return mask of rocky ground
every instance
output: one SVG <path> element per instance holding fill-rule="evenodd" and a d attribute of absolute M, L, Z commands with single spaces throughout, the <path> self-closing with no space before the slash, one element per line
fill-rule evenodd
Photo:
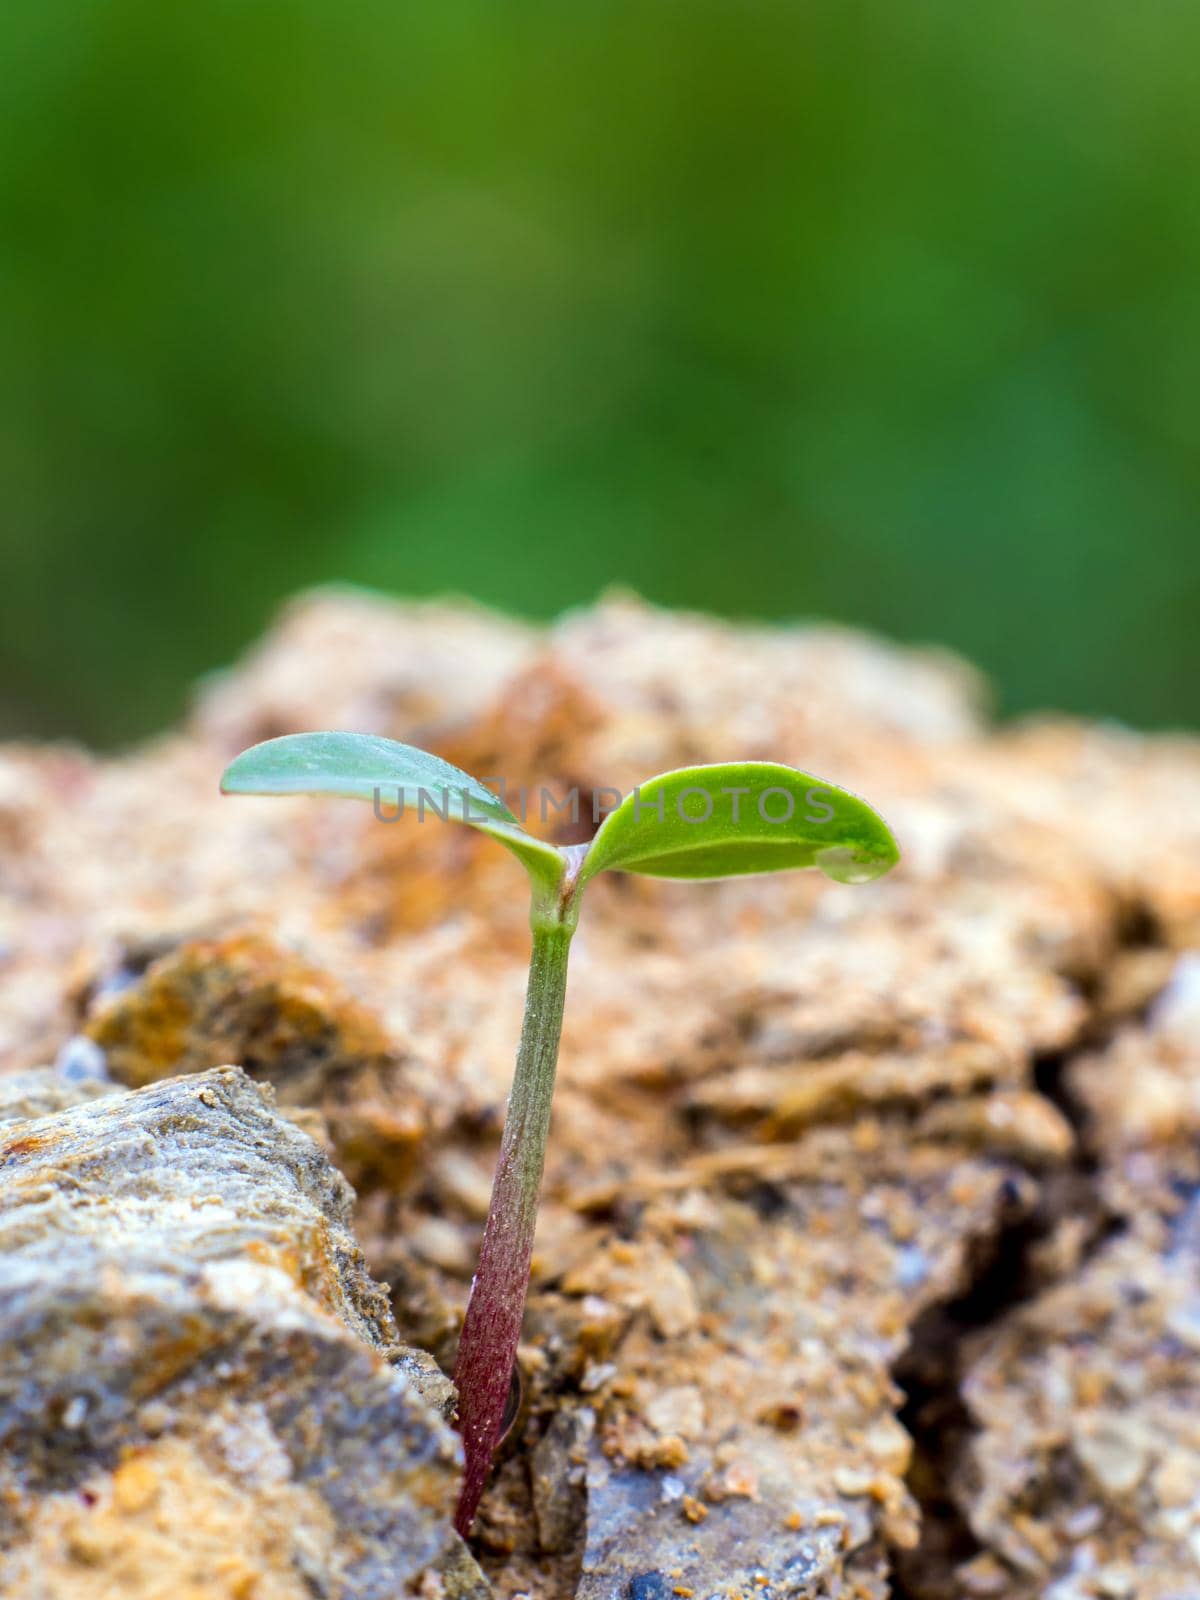
<path fill-rule="evenodd" d="M 624 1600 L 804 1596 L 943 1599 L 1200 1596 L 1200 742 L 1053 719 L 995 728 L 979 681 L 962 663 L 827 628 L 738 628 L 613 600 L 538 631 L 473 610 L 328 593 L 302 598 L 240 667 L 203 687 L 180 731 L 118 760 L 63 748 L 8 747 L 0 764 L 0 1045 L 9 1075 L 0 1215 L 10 1265 L 0 1279 L 3 1593 L 287 1600 L 292 1596 Z M 750 756 L 788 761 L 866 795 L 893 825 L 905 858 L 889 879 L 854 889 L 806 873 L 701 886 L 604 876 L 591 885 L 573 957 L 560 1081 L 522 1357 L 523 1398 L 468 1555 L 448 1532 L 454 1463 L 440 1411 L 484 1212 L 519 1022 L 528 931 L 521 869 L 496 845 L 459 826 L 377 822 L 365 805 L 218 797 L 219 770 L 247 742 L 311 726 L 366 729 L 427 746 L 481 775 L 582 793 L 580 821 L 549 810 L 542 832 L 586 838 L 590 795 L 680 764 Z M 349 1204 L 310 1136 L 355 1186 Z M 351 1225 L 392 1312 L 354 1256 Z"/>

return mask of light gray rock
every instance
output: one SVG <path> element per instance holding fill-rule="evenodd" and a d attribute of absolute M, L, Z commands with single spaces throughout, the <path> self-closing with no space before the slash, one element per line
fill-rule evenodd
<path fill-rule="evenodd" d="M 112 1093 L 2 1128 L 0 1160 L 0 1590 L 9 1597 L 234 1600 L 392 1600 L 455 1547 L 449 1521 L 457 1484 L 458 1446 L 444 1420 L 453 1391 L 426 1356 L 399 1346 L 386 1294 L 370 1277 L 348 1227 L 351 1190 L 308 1137 L 274 1111 L 271 1096 L 234 1068 L 222 1068 L 129 1093 Z M 16 1106 L 66 1098 L 25 1082 Z"/>

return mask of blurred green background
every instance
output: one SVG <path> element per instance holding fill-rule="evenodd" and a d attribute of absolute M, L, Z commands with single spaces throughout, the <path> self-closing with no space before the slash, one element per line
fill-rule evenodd
<path fill-rule="evenodd" d="M 455 589 L 539 617 L 621 581 L 662 602 L 775 618 L 822 614 L 963 649 L 996 677 L 1004 710 L 1051 704 L 1155 725 L 1199 722 L 1200 7 L 1178 0 L 968 6 L 960 0 L 656 0 L 399 5 L 393 0 L 8 0 L 0 15 L 0 463 L 4 488 L 0 604 L 0 732 L 70 733 L 111 745 L 154 730 L 179 712 L 195 674 L 232 658 L 295 587 L 337 577 L 413 594 Z"/>

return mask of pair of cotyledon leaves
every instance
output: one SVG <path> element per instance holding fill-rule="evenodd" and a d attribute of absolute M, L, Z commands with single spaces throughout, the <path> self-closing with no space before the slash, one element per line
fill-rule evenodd
<path fill-rule="evenodd" d="M 707 879 L 814 866 L 836 881 L 858 883 L 880 876 L 894 865 L 900 853 L 885 823 L 865 802 L 825 781 L 783 765 L 757 760 L 682 768 L 648 779 L 605 816 L 578 867 L 579 886 L 604 869 L 679 879 Z M 365 799 L 380 808 L 417 807 L 470 825 L 504 844 L 523 862 L 535 882 L 553 889 L 564 877 L 565 852 L 527 832 L 513 814 L 483 783 L 428 752 L 382 737 L 346 732 L 314 732 L 283 736 L 248 748 L 226 769 L 220 786 L 225 793 L 338 796 Z"/>

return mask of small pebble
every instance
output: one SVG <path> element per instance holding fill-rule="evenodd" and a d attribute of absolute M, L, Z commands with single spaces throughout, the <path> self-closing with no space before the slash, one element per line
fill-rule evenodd
<path fill-rule="evenodd" d="M 81 1396 L 74 1396 L 64 1409 L 62 1420 L 64 1427 L 70 1430 L 75 1430 L 81 1427 L 86 1417 L 88 1406 L 87 1398 Z"/>
<path fill-rule="evenodd" d="M 109 1081 L 106 1053 L 94 1041 L 84 1035 L 74 1035 L 60 1050 L 55 1062 L 55 1073 L 66 1082 Z"/>

